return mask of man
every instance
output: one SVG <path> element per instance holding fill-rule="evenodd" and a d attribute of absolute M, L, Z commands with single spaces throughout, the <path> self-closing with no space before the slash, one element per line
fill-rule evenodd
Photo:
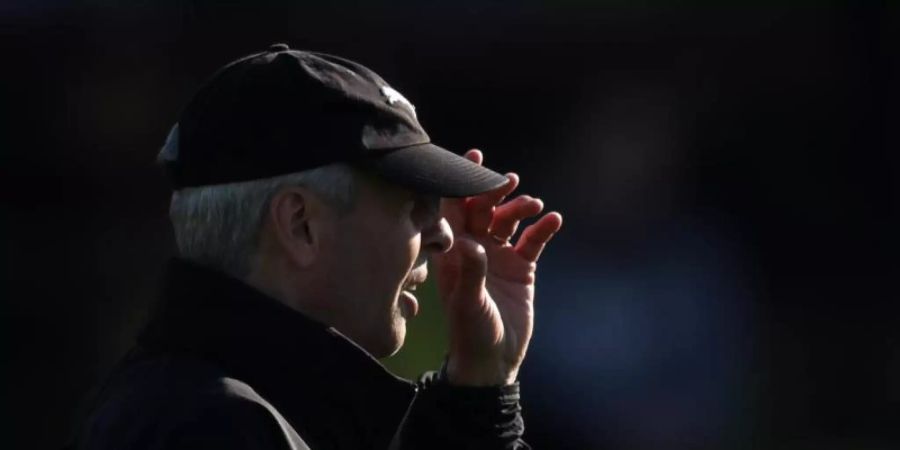
<path fill-rule="evenodd" d="M 414 106 L 372 71 L 354 62 L 328 55 L 296 51 L 278 43 L 267 50 L 238 60 L 218 71 L 188 104 L 160 154 L 175 187 L 170 212 L 181 257 L 171 262 L 163 291 L 163 306 L 101 392 L 97 405 L 80 434 L 76 446 L 88 449 L 174 449 L 525 448 L 516 377 L 531 337 L 536 260 L 563 220 L 555 213 L 543 215 L 511 243 L 521 220 L 541 214 L 542 201 L 525 195 L 503 202 L 519 183 L 516 174 L 503 176 L 481 166 L 482 154 L 474 149 L 463 158 L 432 144 L 416 118 Z M 444 367 L 413 384 L 389 374 L 375 359 L 394 354 L 404 342 L 406 321 L 417 315 L 416 286 L 425 281 L 430 257 L 450 327 L 450 347 Z"/>

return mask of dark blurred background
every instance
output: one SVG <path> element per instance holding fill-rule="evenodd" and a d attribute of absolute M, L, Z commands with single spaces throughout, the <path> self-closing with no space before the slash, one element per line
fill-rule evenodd
<path fill-rule="evenodd" d="M 528 440 L 539 449 L 882 449 L 900 443 L 900 333 L 898 329 L 898 177 L 897 2 L 728 2 L 724 5 L 648 2 L 528 1 L 384 2 L 24 1 L 0 3 L 0 219 L 2 448 L 55 448 L 64 443 L 96 384 L 129 346 L 151 308 L 163 263 L 175 251 L 166 217 L 168 186 L 152 161 L 181 108 L 206 77 L 224 63 L 277 42 L 346 56 L 374 68 L 414 103 L 434 141 L 456 151 L 480 147 L 493 168 L 521 173 L 523 189 L 566 215 L 565 228 L 545 254 L 539 276 L 536 334 L 522 375 Z M 439 306 L 428 298 L 403 352 L 386 364 L 407 377 L 438 364 L 444 353 Z"/>

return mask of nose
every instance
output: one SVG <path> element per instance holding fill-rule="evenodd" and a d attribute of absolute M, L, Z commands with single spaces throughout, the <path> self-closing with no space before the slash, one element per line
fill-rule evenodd
<path fill-rule="evenodd" d="M 432 222 L 432 224 L 422 231 L 422 236 L 423 246 L 427 251 L 435 253 L 445 253 L 452 247 L 454 240 L 453 233 L 449 224 L 445 218 L 441 217 L 437 220 Z"/>

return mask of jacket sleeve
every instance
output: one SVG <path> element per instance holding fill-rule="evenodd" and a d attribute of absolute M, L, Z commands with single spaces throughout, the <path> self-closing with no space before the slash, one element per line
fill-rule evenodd
<path fill-rule="evenodd" d="M 522 439 L 524 425 L 519 402 L 519 384 L 493 387 L 466 387 L 450 385 L 442 373 L 430 372 L 424 375 L 418 384 L 418 392 L 391 445 L 391 450 L 424 449 L 531 449 Z"/>

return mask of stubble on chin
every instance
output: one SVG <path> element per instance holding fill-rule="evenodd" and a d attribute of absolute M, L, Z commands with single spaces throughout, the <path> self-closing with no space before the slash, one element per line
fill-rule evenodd
<path fill-rule="evenodd" d="M 397 353 L 402 347 L 404 343 L 406 335 L 406 325 L 407 319 L 404 314 L 399 305 L 396 301 L 391 311 L 390 319 L 388 323 L 389 329 L 384 331 L 386 331 L 390 342 L 385 345 L 387 355 L 383 356 L 391 356 Z"/>

